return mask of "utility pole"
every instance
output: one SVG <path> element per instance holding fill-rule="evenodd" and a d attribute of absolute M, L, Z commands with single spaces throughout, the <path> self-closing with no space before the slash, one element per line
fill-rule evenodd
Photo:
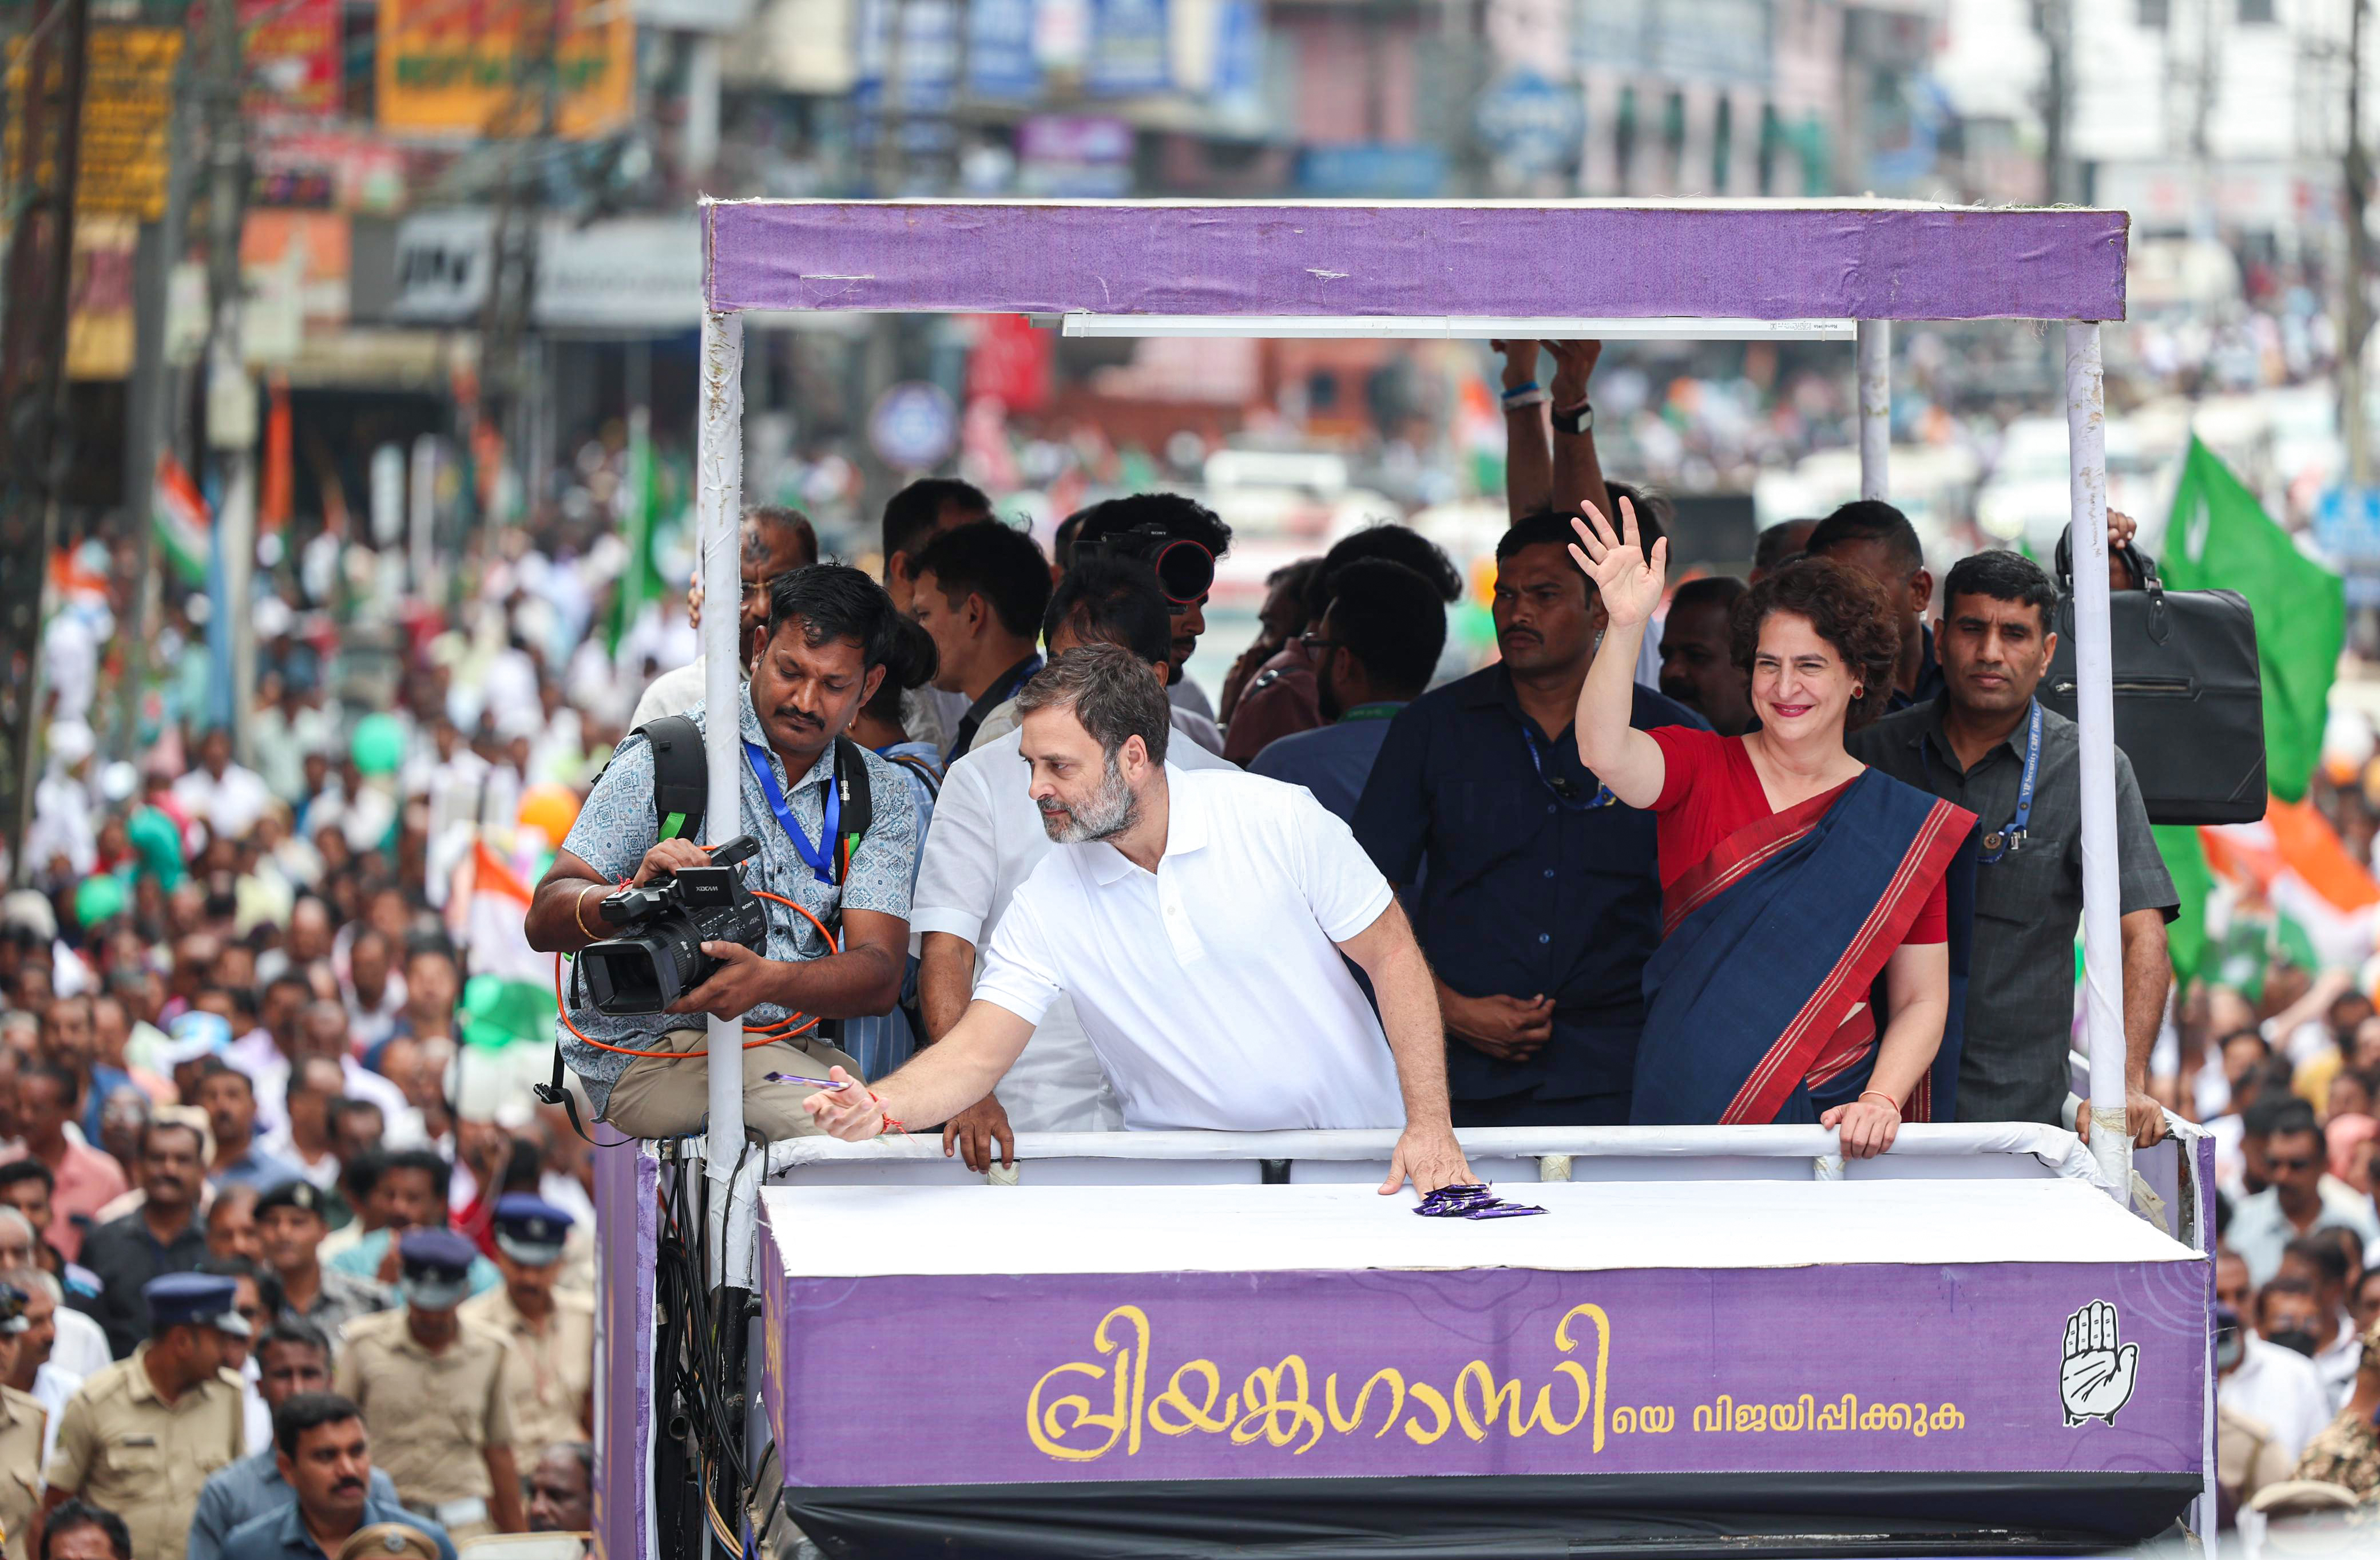
<path fill-rule="evenodd" d="M 2071 124 L 2072 78 L 2072 0 L 2038 0 L 2038 25 L 2047 51 L 2043 110 L 2045 135 L 2045 201 L 2054 204 L 2073 202 L 2079 197 L 2072 176 Z"/>
<path fill-rule="evenodd" d="M 479 416 L 492 420 L 504 442 L 507 459 L 517 464 L 534 507 L 534 490 L 542 474 L 537 463 L 539 441 L 529 435 L 538 398 L 543 391 L 537 361 L 542 358 L 532 336 L 543 204 L 542 191 L 559 117 L 559 67 L 564 0 L 524 0 L 519 71 L 502 132 L 514 138 L 491 244 L 491 281 L 482 318 Z"/>
<path fill-rule="evenodd" d="M 75 206 L 80 162 L 81 112 L 87 74 L 88 0 L 35 0 L 31 28 L 21 42 L 13 104 L 16 135 L 6 171 L 8 240 L 0 269 L 0 840 L 17 882 L 29 870 L 20 847 L 30 823 L 38 757 L 36 738 L 42 594 L 58 521 L 58 486 L 67 464 L 66 352 Z"/>
<path fill-rule="evenodd" d="M 2369 488 L 2373 481 L 2373 461 L 2365 398 L 2364 347 L 2373 323 L 2368 281 L 2373 264 L 2367 210 L 2374 175 L 2362 128 L 2363 59 L 2370 0 L 2351 0 L 2348 73 L 2346 147 L 2343 162 L 2343 209 L 2346 220 L 2347 258 L 2344 275 L 2343 326 L 2339 359 L 2340 423 L 2348 457 L 2350 483 L 2358 488 Z"/>
<path fill-rule="evenodd" d="M 258 434 L 256 392 L 244 363 L 242 331 L 243 282 L 239 255 L 248 172 L 242 116 L 243 76 L 238 0 L 212 0 L 209 18 L 209 278 L 211 315 L 208 348 L 207 438 L 217 457 L 216 539 L 224 559 L 224 602 L 232 649 L 230 701 L 232 740 L 243 762 L 251 757 L 249 713 L 255 684 L 255 649 L 250 585 L 256 553 L 254 448 Z"/>
<path fill-rule="evenodd" d="M 160 451 L 176 446 L 168 411 L 180 399 L 181 372 L 166 360 L 166 302 L 174 272 L 186 254 L 194 166 L 190 156 L 193 51 L 186 45 L 177 60 L 167 131 L 165 209 L 160 223 L 144 225 L 135 264 L 135 365 L 128 400 L 125 481 L 136 558 L 132 621 L 122 626 L 124 660 L 109 750 L 118 760 L 135 758 L 140 695 L 148 678 L 150 642 L 159 625 L 161 591 L 153 536 L 154 481 Z"/>

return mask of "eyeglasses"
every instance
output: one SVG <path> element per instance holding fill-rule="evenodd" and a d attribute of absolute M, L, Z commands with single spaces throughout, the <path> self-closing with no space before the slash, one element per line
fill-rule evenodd
<path fill-rule="evenodd" d="M 1318 633 L 1309 631 L 1299 634 L 1297 641 L 1309 657 L 1321 651 L 1338 648 L 1340 641 L 1325 638 Z"/>
<path fill-rule="evenodd" d="M 2287 1172 L 2301 1171 L 2313 1166 L 2318 1161 L 2309 1157 L 2287 1157 L 2272 1156 L 2267 1159 L 2268 1167 L 2273 1171 Z"/>

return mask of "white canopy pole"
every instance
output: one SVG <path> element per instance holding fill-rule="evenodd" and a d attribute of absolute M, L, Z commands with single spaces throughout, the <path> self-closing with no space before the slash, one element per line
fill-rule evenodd
<path fill-rule="evenodd" d="M 2129 1204 L 2131 1141 L 2126 1124 L 2126 1066 L 2117 839 L 2102 364 L 2099 324 L 2078 321 L 2065 326 L 2067 405 L 2071 473 L 2071 547 L 2078 701 L 2085 980 L 2085 1047 L 2090 1064 L 2091 1149 L 2113 1196 Z"/>
<path fill-rule="evenodd" d="M 1888 496 L 1888 453 L 1890 443 L 1890 321 L 1860 320 L 1856 329 L 1861 497 L 1865 500 L 1886 500 Z"/>
<path fill-rule="evenodd" d="M 698 520 L 704 598 L 700 634 L 704 655 L 707 762 L 706 843 L 720 846 L 742 833 L 739 790 L 740 647 L 736 643 L 741 604 L 740 534 L 744 341 L 741 313 L 707 311 L 702 325 L 697 483 Z M 744 1138 L 742 1066 L 743 1024 L 713 1017 L 708 1020 L 708 1176 L 714 1184 L 710 1205 L 712 1269 L 726 1285 L 748 1287 L 751 1238 L 748 1207 L 740 1240 L 732 1226 L 730 1183 Z"/>

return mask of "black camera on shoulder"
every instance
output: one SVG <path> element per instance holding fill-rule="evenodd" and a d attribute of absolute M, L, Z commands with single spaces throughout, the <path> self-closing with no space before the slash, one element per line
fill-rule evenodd
<path fill-rule="evenodd" d="M 1200 542 L 1180 536 L 1160 522 L 1148 521 L 1126 529 L 1113 530 L 1077 544 L 1077 552 L 1084 555 L 1102 555 L 1145 563 L 1154 571 L 1168 600 L 1178 607 L 1204 598 L 1213 587 L 1216 571 L 1215 555 Z"/>
<path fill-rule="evenodd" d="M 758 854 L 758 842 L 747 834 L 712 850 L 708 866 L 681 869 L 642 886 L 619 889 L 601 899 L 598 913 L 606 924 L 624 929 L 619 935 L 589 945 L 577 957 L 576 966 L 598 1011 L 613 1017 L 659 1013 L 710 979 L 723 962 L 701 951 L 705 942 L 732 942 L 759 952 L 764 950 L 769 929 L 766 908 L 740 879 L 736 868 Z"/>

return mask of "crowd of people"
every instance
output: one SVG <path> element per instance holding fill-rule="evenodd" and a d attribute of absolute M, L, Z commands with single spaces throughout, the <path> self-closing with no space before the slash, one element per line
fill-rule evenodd
<path fill-rule="evenodd" d="M 239 743 L 178 647 L 140 764 L 103 763 L 91 734 L 96 677 L 56 679 L 36 824 L 0 945 L 0 1517 L 12 1554 L 63 1554 L 61 1533 L 129 1534 L 117 1554 L 316 1554 L 395 1522 L 434 1551 L 478 1533 L 588 1526 L 593 1162 L 573 1116 L 642 1139 L 705 1127 L 707 1017 L 746 1024 L 744 1123 L 755 1138 L 932 1130 L 975 1170 L 1013 1164 L 1018 1131 L 1400 1127 L 1392 1189 L 1468 1180 L 1457 1127 L 1819 1121 L 1855 1156 L 1884 1152 L 1906 1120 L 2029 1120 L 2095 1128 L 2069 1085 L 2082 846 L 2076 729 L 2038 704 L 2058 593 L 2023 556 L 1986 552 L 1935 575 L 1906 517 L 1871 501 L 1764 532 L 1749 578 L 1667 579 L 1660 498 L 1600 469 L 1588 343 L 1501 344 L 1512 523 L 1496 549 L 1494 664 L 1433 688 L 1461 573 L 1418 531 L 1381 522 L 1274 575 L 1255 642 L 1210 698 L 1185 672 L 1229 527 L 1188 496 L 1135 493 L 1079 510 L 1045 548 L 965 481 L 920 480 L 886 503 L 874 570 L 827 560 L 799 510 L 761 506 L 744 517 L 736 621 L 739 828 L 706 823 L 704 599 L 604 629 L 583 534 L 492 543 L 455 613 L 374 612 L 349 541 L 294 559 L 261 641 L 260 710 Z M 2178 902 L 2119 754 L 2118 810 L 2131 1136 L 2155 1142 L 2172 1108 L 2215 1122 L 2240 1200 L 2226 1212 L 2246 1351 L 2226 1368 L 2225 1423 L 2258 1424 L 2260 1469 L 2311 1454 L 2329 1411 L 2358 1392 L 2362 1247 L 2313 1237 L 2326 1223 L 2380 1240 L 2368 1185 L 2380 1021 L 2270 980 L 2263 1028 L 2198 990 L 2172 1005 L 2164 930 Z M 576 973 L 553 983 L 568 1103 L 536 1102 L 483 981 L 454 865 L 478 849 L 523 866 L 528 947 L 571 957 L 616 932 L 607 899 L 708 865 L 702 842 L 741 832 L 767 932 L 701 945 L 705 970 L 643 994 Z M 387 629 L 378 674 L 317 617 Z M 2318 1374 L 2325 1408 L 2267 1394 L 2299 1364 Z M 2150 1076 L 2160 1034 L 2180 1036 L 2183 1076 Z M 50 654 L 91 654 L 89 623 Z"/>

